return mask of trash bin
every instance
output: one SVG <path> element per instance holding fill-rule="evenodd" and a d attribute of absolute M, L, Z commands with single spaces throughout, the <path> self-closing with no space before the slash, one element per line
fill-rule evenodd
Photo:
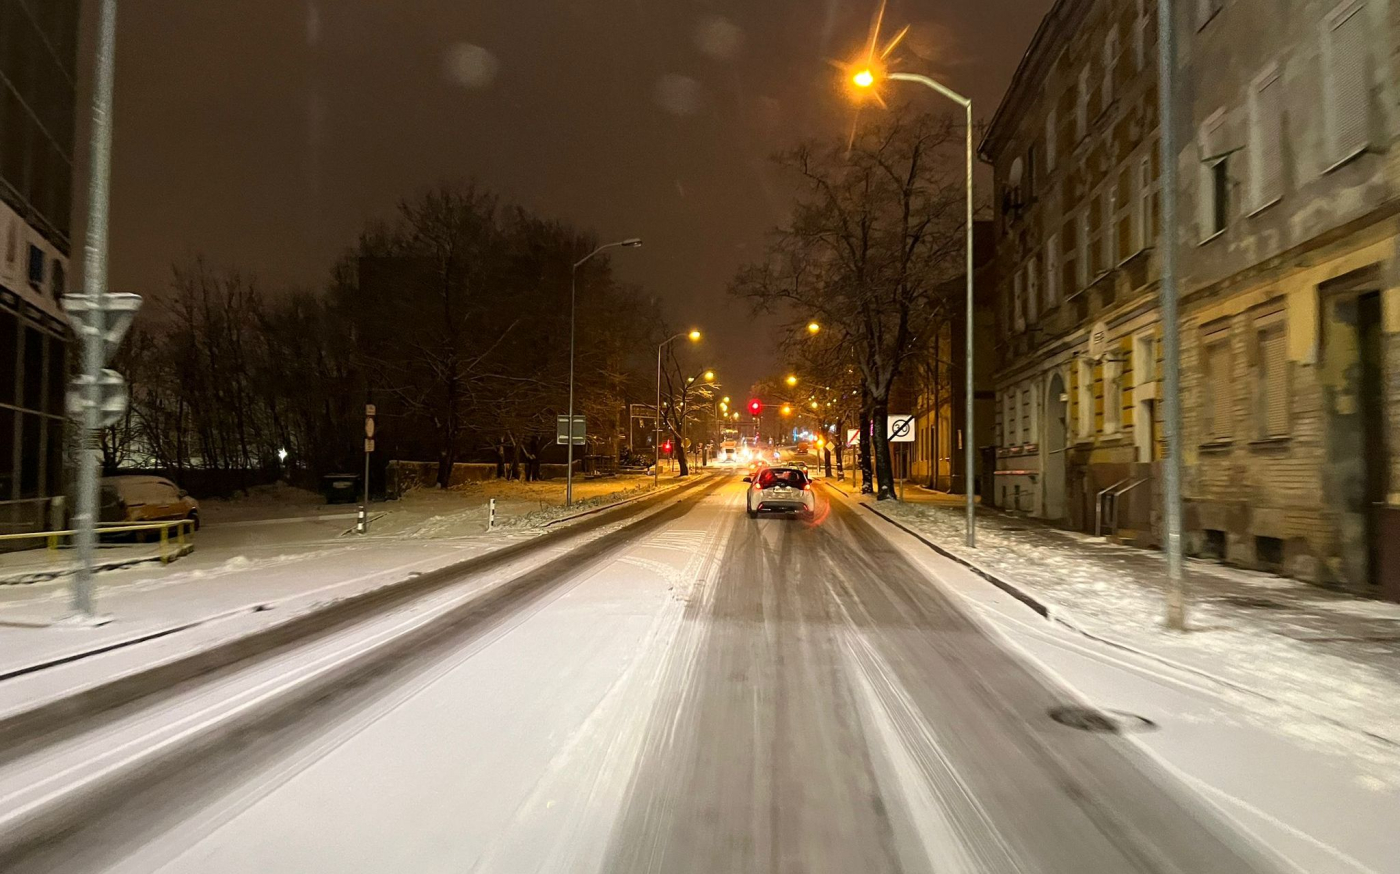
<path fill-rule="evenodd" d="M 361 493 L 360 485 L 361 477 L 357 474 L 345 473 L 325 475 L 323 479 L 323 491 L 327 504 L 348 503 L 355 503 L 359 500 Z"/>

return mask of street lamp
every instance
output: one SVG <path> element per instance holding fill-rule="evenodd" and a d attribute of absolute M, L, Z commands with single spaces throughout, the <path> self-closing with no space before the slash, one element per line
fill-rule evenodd
<path fill-rule="evenodd" d="M 566 507 L 572 507 L 573 483 L 574 409 L 575 387 L 575 356 L 576 282 L 578 269 L 595 256 L 608 249 L 617 247 L 636 248 L 642 245 L 641 238 L 629 238 L 624 240 L 601 245 L 572 265 L 571 273 L 570 325 L 569 386 L 567 441 Z"/>
<path fill-rule="evenodd" d="M 966 318 L 965 342 L 966 396 L 964 447 L 965 453 L 966 529 L 966 543 L 969 548 L 976 546 L 975 496 L 973 485 L 975 466 L 974 444 L 975 408 L 974 373 L 974 257 L 973 140 L 972 101 L 929 77 L 918 74 L 880 70 L 879 75 L 891 80 L 912 82 L 923 85 L 963 107 L 965 111 L 966 147 Z M 876 67 L 866 66 L 854 73 L 851 80 L 858 89 L 870 89 L 877 80 Z"/>
<path fill-rule="evenodd" d="M 786 384 L 790 387 L 796 386 L 798 382 L 798 378 L 794 375 L 788 375 L 785 380 Z"/>
<path fill-rule="evenodd" d="M 655 415 L 654 470 L 654 487 L 659 485 L 661 414 L 661 393 L 662 355 L 665 347 L 675 340 L 684 337 L 693 342 L 698 342 L 701 337 L 701 332 L 695 328 L 690 331 L 679 333 L 667 338 L 658 345 L 657 362 L 657 386 Z"/>
<path fill-rule="evenodd" d="M 815 335 L 821 331 L 821 325 L 815 321 L 812 321 L 807 324 L 806 329 L 809 334 Z"/>

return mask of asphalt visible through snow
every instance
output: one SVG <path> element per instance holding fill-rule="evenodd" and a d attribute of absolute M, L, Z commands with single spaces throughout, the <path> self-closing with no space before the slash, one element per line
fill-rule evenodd
<path fill-rule="evenodd" d="M 217 762 L 176 775 L 95 830 L 74 833 L 46 859 L 66 871 L 261 872 L 779 872 L 1074 872 L 1246 872 L 1274 870 L 1265 859 L 1126 737 L 1065 726 L 1050 714 L 1080 702 L 972 622 L 942 589 L 886 542 L 867 515 L 824 493 L 816 520 L 745 517 L 742 485 L 736 477 L 717 488 L 694 490 L 617 545 L 581 552 L 577 565 L 545 585 L 539 580 L 496 617 L 298 718 L 291 716 Z"/>

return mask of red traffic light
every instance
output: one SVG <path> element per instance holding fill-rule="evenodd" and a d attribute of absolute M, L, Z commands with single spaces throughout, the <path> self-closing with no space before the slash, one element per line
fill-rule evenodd
<path fill-rule="evenodd" d="M 763 406 L 762 402 L 757 399 L 752 399 L 748 405 L 748 409 L 751 414 L 758 417 L 762 412 Z"/>
<path fill-rule="evenodd" d="M 663 445 L 663 451 L 669 455 L 672 451 L 672 442 L 668 439 Z"/>

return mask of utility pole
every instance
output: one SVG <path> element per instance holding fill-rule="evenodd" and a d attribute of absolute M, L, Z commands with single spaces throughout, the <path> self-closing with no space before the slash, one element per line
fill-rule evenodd
<path fill-rule="evenodd" d="M 1177 215 L 1178 209 L 1177 134 L 1175 90 L 1176 34 L 1173 0 L 1158 0 L 1159 58 L 1159 104 L 1162 222 L 1159 232 L 1161 251 L 1160 301 L 1163 338 L 1163 402 L 1167 448 L 1163 480 L 1163 545 L 1167 563 L 1166 625 L 1173 630 L 1186 630 L 1182 548 L 1182 419 L 1180 405 L 1180 366 L 1177 261 L 1178 237 Z"/>
<path fill-rule="evenodd" d="M 88 215 L 84 249 L 84 294 L 67 296 L 63 302 L 82 340 L 83 373 L 70 390 L 70 411 L 80 423 L 81 435 L 74 523 L 79 564 L 72 587 L 71 606 L 76 620 L 91 622 L 95 616 L 92 589 L 99 509 L 99 464 L 94 449 L 103 420 L 104 390 L 125 388 L 118 377 L 115 383 L 104 375 L 104 364 L 140 302 L 134 295 L 121 295 L 125 319 L 116 332 L 109 332 L 106 315 L 113 296 L 107 294 L 107 259 L 115 47 L 117 11 L 116 0 L 100 0 L 94 75 L 88 189 Z"/>

